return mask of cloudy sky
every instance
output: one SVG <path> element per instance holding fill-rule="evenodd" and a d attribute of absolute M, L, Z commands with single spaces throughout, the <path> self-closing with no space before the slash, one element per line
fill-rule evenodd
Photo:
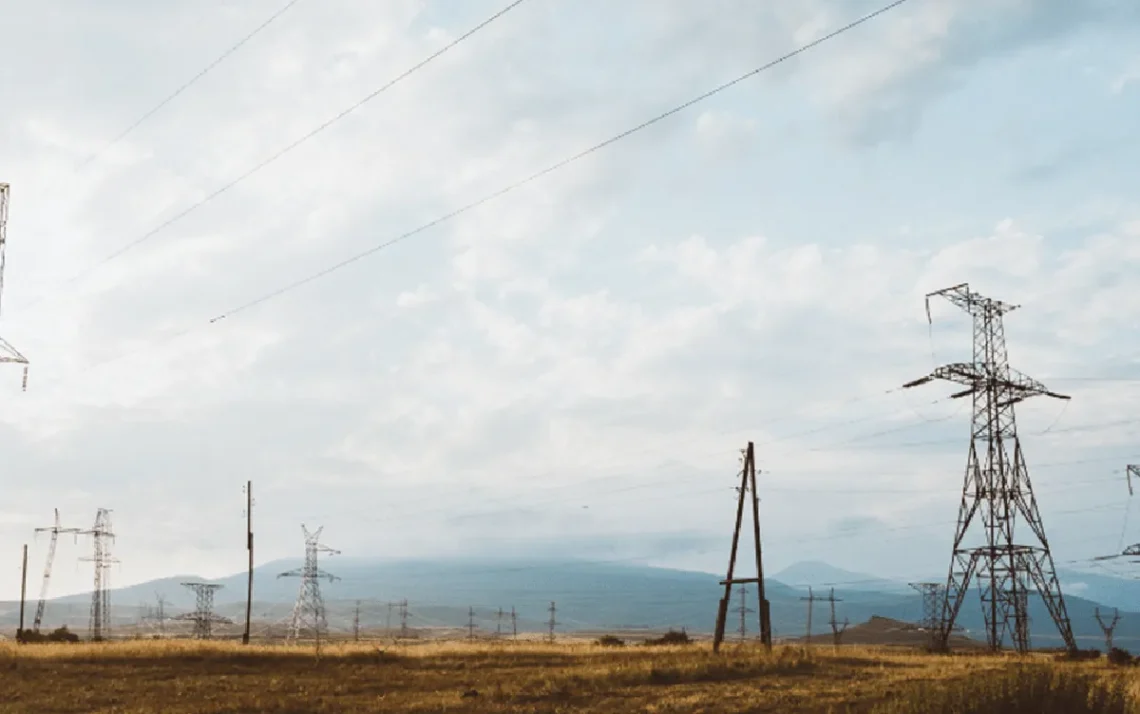
<path fill-rule="evenodd" d="M 528 0 L 345 117 L 221 193 L 217 192 L 509 4 L 505 2 L 301 0 L 121 140 L 111 141 L 281 8 L 284 0 L 1 1 L 6 57 L 0 68 L 0 180 L 11 183 L 8 262 L 0 333 L 33 361 L 26 394 L 14 366 L 0 372 L 1 593 L 17 592 L 20 544 L 29 542 L 37 574 L 47 539 L 31 537 L 58 506 L 66 525 L 91 526 L 97 507 L 113 508 L 119 585 L 184 572 L 216 577 L 244 567 L 244 481 L 254 480 L 259 562 L 302 554 L 301 523 L 325 526 L 325 542 L 353 556 L 566 554 L 722 572 L 730 534 L 738 451 L 750 438 L 758 445 L 768 566 L 810 559 L 901 578 L 944 573 L 968 437 L 968 412 L 947 383 L 889 392 L 941 363 L 970 357 L 970 318 L 942 301 L 927 324 L 922 294 L 960 282 L 1025 307 L 1006 318 L 1012 363 L 1074 400 L 1034 399 L 1018 412 L 1027 456 L 1059 563 L 1100 555 L 1140 538 L 1140 513 L 1128 527 L 1124 464 L 1140 460 L 1140 289 L 1140 6 L 1130 0 L 916 0 L 544 177 L 296 289 L 235 313 L 242 306 L 474 202 L 774 59 L 877 7 L 861 0 Z M 56 592 L 81 590 L 90 581 L 89 540 L 61 544 Z"/>

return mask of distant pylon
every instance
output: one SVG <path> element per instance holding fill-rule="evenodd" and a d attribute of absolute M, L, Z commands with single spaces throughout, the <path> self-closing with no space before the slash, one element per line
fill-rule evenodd
<path fill-rule="evenodd" d="M 1113 648 L 1113 636 L 1115 628 L 1120 618 L 1118 610 L 1114 608 L 1114 613 L 1111 621 L 1107 623 L 1102 619 L 1099 607 L 1095 607 L 1095 616 L 1104 634 L 1105 638 L 1106 653 L 1110 652 Z"/>
<path fill-rule="evenodd" d="M 81 530 L 77 528 L 62 528 L 58 509 L 54 509 L 54 525 L 50 527 L 35 528 L 35 533 L 49 531 L 51 535 L 40 595 L 33 621 L 33 632 L 38 633 L 45 613 L 48 590 L 59 534 L 64 533 L 78 534 Z"/>
<path fill-rule="evenodd" d="M 2 298 L 4 283 L 4 271 L 6 260 L 6 235 L 10 190 L 10 185 L 6 183 L 0 183 L 0 298 Z M 22 389 L 26 391 L 28 376 L 28 359 L 2 338 L 0 338 L 0 364 L 9 363 L 23 365 Z"/>
<path fill-rule="evenodd" d="M 1076 646 L 1052 556 L 1018 437 L 1014 405 L 1036 395 L 1068 399 L 1009 366 L 1002 316 L 1018 307 L 972 293 L 966 283 L 927 294 L 926 299 L 928 321 L 930 297 L 943 296 L 973 317 L 973 361 L 940 366 L 929 375 L 903 385 L 908 389 L 941 378 L 967 387 L 951 398 L 971 397 L 973 409 L 970 444 L 947 582 L 939 644 L 945 648 L 972 578 L 978 579 L 989 644 L 995 650 L 1001 647 L 1007 631 L 1020 652 L 1028 650 L 1025 601 L 1019 592 L 1033 586 L 1040 594 L 1068 650 L 1074 651 Z M 967 547 L 966 540 L 979 513 L 985 545 Z M 1029 544 L 1018 541 L 1015 526 L 1018 516 L 1024 518 L 1033 538 Z"/>
<path fill-rule="evenodd" d="M 400 638 L 405 639 L 409 637 L 410 631 L 408 625 L 409 610 L 408 609 L 408 601 L 404 598 L 399 604 L 400 626 Z"/>
<path fill-rule="evenodd" d="M 748 592 L 746 584 L 741 584 L 738 590 L 739 598 L 739 604 L 736 610 L 739 616 L 739 624 L 737 632 L 741 640 L 747 639 L 747 614 L 756 611 L 747 606 L 747 602 Z"/>
<path fill-rule="evenodd" d="M 940 634 L 942 630 L 942 613 L 945 596 L 945 586 L 941 583 L 933 582 L 908 583 L 913 588 L 919 593 L 922 599 L 922 617 L 919 624 L 927 634 L 930 648 L 938 648 L 940 643 Z"/>
<path fill-rule="evenodd" d="M 799 599 L 808 603 L 807 609 L 806 628 L 806 635 L 805 644 L 809 645 L 811 644 L 814 601 L 823 599 L 814 595 L 811 586 L 808 586 L 808 596 Z"/>
<path fill-rule="evenodd" d="M 280 573 L 278 577 L 299 577 L 301 581 L 298 597 L 294 608 L 289 638 L 295 641 L 300 639 L 302 631 L 306 626 L 310 628 L 319 646 L 321 635 L 327 628 L 326 612 L 320 588 L 320 579 L 327 579 L 331 584 L 337 577 L 320 569 L 318 563 L 318 553 L 338 554 L 340 552 L 319 543 L 322 527 L 311 533 L 302 523 L 302 529 L 305 536 L 306 546 L 305 564 L 302 568 Z"/>
<path fill-rule="evenodd" d="M 467 627 L 468 629 L 468 640 L 475 640 L 475 631 L 476 627 L 475 618 L 475 612 L 473 607 L 469 607 L 469 618 Z"/>
<path fill-rule="evenodd" d="M 90 637 L 92 641 L 102 641 L 110 636 L 112 618 L 109 582 L 109 572 L 113 564 L 119 561 L 111 555 L 111 544 L 115 537 L 112 529 L 109 509 L 99 508 L 93 529 L 80 532 L 93 538 L 93 557 L 80 559 L 94 564 L 94 583 L 89 621 Z"/>
<path fill-rule="evenodd" d="M 196 639 L 210 639 L 212 635 L 212 628 L 214 624 L 232 624 L 232 620 L 217 615 L 213 613 L 214 594 L 216 590 L 221 589 L 223 585 L 198 582 L 183 582 L 182 585 L 194 591 L 196 596 L 196 606 L 194 612 L 178 616 L 172 619 L 188 620 L 194 623 L 193 636 Z"/>

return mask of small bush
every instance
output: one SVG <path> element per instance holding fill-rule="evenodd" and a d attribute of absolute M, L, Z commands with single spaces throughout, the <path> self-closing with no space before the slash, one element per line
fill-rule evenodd
<path fill-rule="evenodd" d="M 603 635 L 595 641 L 597 645 L 605 647 L 620 647 L 625 646 L 625 641 L 613 635 Z"/>
<path fill-rule="evenodd" d="M 48 633 L 25 630 L 20 633 L 20 641 L 29 644 L 64 643 L 69 643 L 78 642 L 80 638 L 77 634 L 70 632 L 65 625 Z"/>
<path fill-rule="evenodd" d="M 1128 666 L 1135 663 L 1135 658 L 1131 655 L 1129 651 L 1121 648 L 1113 647 L 1108 653 L 1108 663 L 1120 666 Z"/>
<path fill-rule="evenodd" d="M 661 637 L 648 639 L 643 643 L 647 646 L 680 645 L 688 645 L 694 641 L 687 635 L 686 631 L 683 627 L 681 631 L 675 631 L 671 629 Z"/>

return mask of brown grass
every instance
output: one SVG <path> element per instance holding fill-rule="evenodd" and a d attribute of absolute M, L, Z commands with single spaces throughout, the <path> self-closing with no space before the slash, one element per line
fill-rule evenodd
<path fill-rule="evenodd" d="M 981 712 L 1096 712 L 1136 714 L 1131 704 L 1134 669 L 1110 669 L 1102 663 L 1061 663 L 1046 657 L 1023 659 L 998 656 L 940 656 L 880 648 L 778 647 L 771 655 L 755 648 L 733 648 L 714 656 L 705 643 L 684 646 L 607 648 L 585 643 L 550 645 L 531 643 L 436 643 L 384 649 L 369 644 L 326 646 L 318 659 L 311 648 L 214 643 L 140 641 L 95 645 L 0 646 L 0 712 L 173 712 L 217 713 L 256 712 L 559 712 L 879 712 L 886 714 Z"/>

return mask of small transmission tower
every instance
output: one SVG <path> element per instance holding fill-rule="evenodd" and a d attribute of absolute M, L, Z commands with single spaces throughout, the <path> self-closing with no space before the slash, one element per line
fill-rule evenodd
<path fill-rule="evenodd" d="M 80 559 L 94 564 L 94 585 L 90 613 L 90 636 L 92 641 L 101 641 L 109 637 L 112 619 L 110 602 L 109 571 L 118 560 L 111 555 L 111 544 L 114 540 L 109 509 L 99 508 L 93 528 L 81 533 L 91 536 L 93 541 L 93 557 Z"/>
<path fill-rule="evenodd" d="M 321 544 L 319 540 L 323 527 L 311 533 L 302 523 L 302 529 L 305 536 L 306 546 L 305 564 L 302 568 L 279 574 L 278 577 L 299 577 L 301 581 L 300 589 L 293 613 L 290 636 L 293 641 L 299 640 L 303 629 L 310 627 L 319 646 L 321 633 L 327 629 L 327 623 L 324 603 L 320 588 L 320 580 L 327 579 L 330 583 L 335 581 L 337 577 L 320 569 L 318 563 L 318 555 L 322 552 L 334 555 L 340 552 Z"/>
<path fill-rule="evenodd" d="M 36 528 L 34 533 L 47 532 L 51 534 L 41 590 L 33 622 L 33 632 L 39 633 L 45 611 L 50 578 L 57 546 L 58 536 L 62 533 L 78 534 L 81 530 L 77 528 L 62 528 L 58 509 L 54 509 L 54 525 L 50 527 Z"/>
<path fill-rule="evenodd" d="M 1009 366 L 1002 316 L 1018 307 L 979 295 L 965 283 L 926 295 L 928 321 L 930 297 L 943 296 L 973 317 L 973 361 L 939 366 L 930 375 L 903 385 L 908 389 L 940 378 L 967 387 L 952 398 L 971 397 L 973 403 L 971 437 L 944 601 L 939 640 L 940 648 L 948 647 L 949 636 L 972 579 L 978 579 L 990 648 L 999 650 L 1008 631 L 1020 653 L 1028 650 L 1025 600 L 1018 592 L 1032 586 L 1039 592 L 1068 650 L 1073 651 L 1076 645 L 1018 435 L 1013 405 L 1036 395 L 1068 399 Z M 1014 527 L 1018 517 L 1024 518 L 1033 538 L 1030 544 L 1020 543 Z M 970 547 L 964 542 L 979 518 L 985 545 Z"/>
<path fill-rule="evenodd" d="M 1105 638 L 1106 653 L 1110 653 L 1113 648 L 1113 641 L 1114 631 L 1118 623 L 1120 618 L 1118 610 L 1114 608 L 1113 618 L 1107 624 L 1102 617 L 1098 606 L 1094 611 L 1096 619 L 1104 634 Z"/>
<path fill-rule="evenodd" d="M 10 185 L 6 183 L 0 183 L 0 298 L 2 298 L 4 283 L 4 272 L 6 260 L 6 235 L 10 189 Z M 10 363 L 23 365 L 22 389 L 26 391 L 27 385 L 29 361 L 9 343 L 0 337 L 0 364 Z"/>
<path fill-rule="evenodd" d="M 918 592 L 922 599 L 922 617 L 918 624 L 927 634 L 930 639 L 929 644 L 931 648 L 938 648 L 940 635 L 942 628 L 942 614 L 945 597 L 945 588 L 942 583 L 932 582 L 917 582 L 908 584 Z"/>
<path fill-rule="evenodd" d="M 218 624 L 232 624 L 232 620 L 213 613 L 214 596 L 216 591 L 223 585 L 198 582 L 184 582 L 180 584 L 194 591 L 196 598 L 196 606 L 193 612 L 177 616 L 172 619 L 187 620 L 193 622 L 193 638 L 206 640 L 211 638 L 213 625 Z"/>

